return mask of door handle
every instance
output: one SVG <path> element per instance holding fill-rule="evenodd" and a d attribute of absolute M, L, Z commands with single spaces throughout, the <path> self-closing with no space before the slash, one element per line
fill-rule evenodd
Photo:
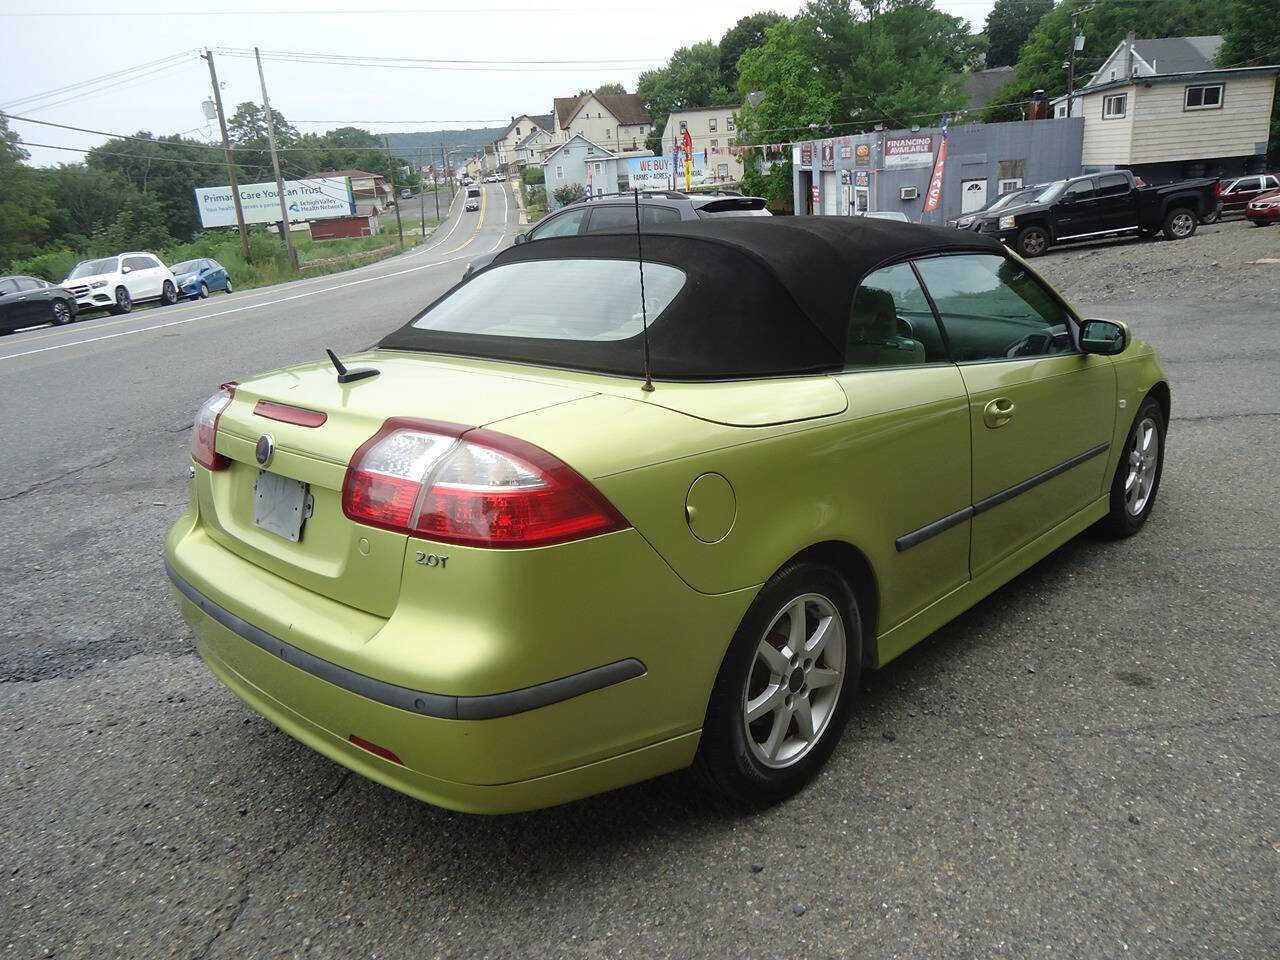
<path fill-rule="evenodd" d="M 983 415 L 984 423 L 989 428 L 994 429 L 1004 426 L 1013 418 L 1015 411 L 1015 404 L 1007 398 L 999 397 L 990 401 L 985 405 Z"/>

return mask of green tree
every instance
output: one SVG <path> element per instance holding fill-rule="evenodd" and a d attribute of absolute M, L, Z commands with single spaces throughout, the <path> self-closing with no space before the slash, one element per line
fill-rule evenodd
<path fill-rule="evenodd" d="M 738 89 L 738 60 L 745 51 L 762 45 L 765 41 L 765 33 L 767 28 L 785 19 L 782 15 L 772 12 L 760 12 L 743 17 L 723 35 L 718 45 L 720 54 L 719 67 L 722 86 L 730 92 Z"/>
<path fill-rule="evenodd" d="M 673 110 L 724 104 L 731 99 L 731 92 L 722 85 L 720 77 L 720 52 L 717 44 L 709 41 L 678 49 L 665 67 L 641 73 L 636 90 L 644 101 L 651 117 L 652 131 L 647 140 L 648 147 L 658 153 L 663 151 L 663 136 L 667 119 Z"/>
<path fill-rule="evenodd" d="M 582 185 L 575 183 L 569 183 L 556 188 L 552 191 L 552 195 L 559 206 L 564 206 L 582 199 L 585 195 L 585 191 Z"/>
<path fill-rule="evenodd" d="M 37 173 L 23 163 L 29 156 L 21 147 L 18 135 L 9 129 L 5 118 L 0 115 L 0 267 L 6 266 L 14 260 L 31 254 L 36 246 L 46 239 L 47 222 L 40 210 L 48 205 L 43 198 Z"/>
<path fill-rule="evenodd" d="M 589 94 L 604 95 L 625 95 L 627 92 L 624 85 L 619 83 L 607 83 L 597 87 L 593 90 L 580 90 L 578 94 L 579 97 Z"/>
<path fill-rule="evenodd" d="M 1084 47 L 1076 56 L 1077 86 L 1083 85 L 1131 30 L 1140 38 L 1207 35 L 1223 32 L 1228 22 L 1227 5 L 1218 0 L 1146 0 L 1137 4 L 1131 0 L 1061 0 L 1051 11 L 1043 16 L 1021 49 L 1014 78 L 1002 87 L 984 114 L 987 121 L 1016 120 L 1022 116 L 1024 101 L 1037 89 L 1042 89 L 1051 97 L 1065 93 L 1067 77 L 1062 65 L 1069 55 L 1071 12 L 1092 2 L 1095 8 L 1082 18 Z M 1262 5 L 1274 11 L 1274 0 L 1269 4 L 1264 0 Z"/>
<path fill-rule="evenodd" d="M 274 175 L 269 148 L 269 141 L 265 110 L 251 100 L 240 103 L 228 121 L 228 134 L 232 144 L 236 149 L 235 157 L 238 165 L 244 168 L 251 182 L 262 182 L 272 179 Z M 300 139 L 300 134 L 279 111 L 272 108 L 272 118 L 277 148 L 283 149 L 295 146 Z"/>
<path fill-rule="evenodd" d="M 1225 10 L 1224 41 L 1217 58 L 1219 67 L 1280 64 L 1280 31 L 1277 27 L 1275 16 L 1275 0 L 1229 0 Z M 1272 163 L 1280 162 L 1280 89 L 1277 89 L 1273 102 L 1268 154 Z"/>
<path fill-rule="evenodd" d="M 985 65 L 992 67 L 1014 65 L 1017 61 L 1019 51 L 1042 17 L 1053 8 L 1053 0 L 997 0 L 986 20 L 986 35 L 989 43 Z"/>

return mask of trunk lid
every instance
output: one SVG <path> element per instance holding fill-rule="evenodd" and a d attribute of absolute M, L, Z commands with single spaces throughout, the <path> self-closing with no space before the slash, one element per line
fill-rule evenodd
<path fill-rule="evenodd" d="M 200 509 L 212 535 L 223 547 L 276 575 L 342 603 L 388 618 L 397 604 L 407 535 L 350 522 L 342 510 L 342 488 L 350 458 L 391 416 L 410 417 L 477 426 L 592 395 L 592 390 L 571 383 L 533 382 L 496 371 L 428 363 L 418 358 L 378 353 L 345 358 L 348 367 L 375 366 L 380 376 L 340 385 L 328 360 L 278 370 L 237 383 L 233 400 L 220 415 L 216 450 L 231 461 L 228 469 L 200 474 Z M 305 484 L 311 507 L 296 542 L 262 528 L 254 519 L 261 472 L 254 450 L 261 436 L 270 433 L 275 447 L 264 471 Z M 296 411 L 325 415 L 317 427 L 281 421 Z M 271 408 L 272 403 L 288 406 L 286 411 Z"/>

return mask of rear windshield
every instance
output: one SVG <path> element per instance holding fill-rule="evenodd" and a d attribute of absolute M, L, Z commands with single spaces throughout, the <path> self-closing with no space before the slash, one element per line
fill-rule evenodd
<path fill-rule="evenodd" d="M 68 276 L 69 279 L 116 272 L 117 268 L 117 257 L 82 262 L 75 267 Z"/>
<path fill-rule="evenodd" d="M 468 187 L 467 192 L 467 197 L 470 198 L 474 197 L 476 198 L 480 197 L 481 193 L 480 188 L 476 187 Z"/>
<path fill-rule="evenodd" d="M 772 216 L 766 207 L 766 202 L 763 198 L 751 197 L 734 197 L 715 200 L 697 207 L 696 211 L 699 217 L 707 219 L 713 218 L 759 216 Z"/>
<path fill-rule="evenodd" d="M 642 330 L 639 265 L 636 261 L 567 259 L 518 262 L 497 266 L 481 272 L 421 314 L 411 325 L 417 329 L 485 336 L 582 341 L 615 341 L 637 336 Z M 685 272 L 667 264 L 645 262 L 643 276 L 647 320 L 651 325 L 685 285 Z"/>

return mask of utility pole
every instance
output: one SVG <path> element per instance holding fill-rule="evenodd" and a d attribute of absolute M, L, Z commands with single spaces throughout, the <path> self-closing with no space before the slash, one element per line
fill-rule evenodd
<path fill-rule="evenodd" d="M 403 228 L 400 211 L 400 207 L 395 178 L 395 162 L 392 156 L 389 146 L 389 138 L 384 135 L 384 146 L 388 157 L 392 196 L 395 207 L 400 246 L 404 246 Z"/>
<path fill-rule="evenodd" d="M 420 201 L 420 225 L 422 237 L 425 239 L 426 235 L 425 222 L 425 209 L 424 186 L 422 175 L 424 169 L 423 164 L 423 153 L 420 146 L 417 151 L 418 161 L 419 189 L 418 193 Z"/>
<path fill-rule="evenodd" d="M 299 268 L 298 256 L 292 242 L 284 187 L 274 133 L 274 123 L 265 83 L 265 78 L 259 49 L 255 46 L 255 52 L 266 118 L 269 144 L 276 181 L 282 218 L 280 225 L 281 234 L 288 254 L 292 271 L 296 273 Z"/>
<path fill-rule="evenodd" d="M 447 161 L 447 156 L 445 152 L 443 142 L 440 143 L 440 153 L 442 166 L 445 176 L 449 183 L 451 196 L 451 203 L 455 194 L 452 171 Z"/>
<path fill-rule="evenodd" d="M 1078 24 L 1094 7 L 1090 5 L 1071 11 L 1071 35 L 1068 63 L 1066 117 L 1072 116 L 1072 104 L 1075 85 L 1075 58 L 1077 46 Z"/>
<path fill-rule="evenodd" d="M 439 173 L 433 163 L 433 192 L 435 200 L 435 209 L 437 222 L 440 218 L 439 203 L 438 175 Z"/>
<path fill-rule="evenodd" d="M 237 176 L 228 134 L 213 57 L 209 49 L 201 57 L 207 60 L 213 89 L 213 96 L 221 133 L 239 234 L 246 263 L 252 262 L 250 245 L 242 208 Z"/>

